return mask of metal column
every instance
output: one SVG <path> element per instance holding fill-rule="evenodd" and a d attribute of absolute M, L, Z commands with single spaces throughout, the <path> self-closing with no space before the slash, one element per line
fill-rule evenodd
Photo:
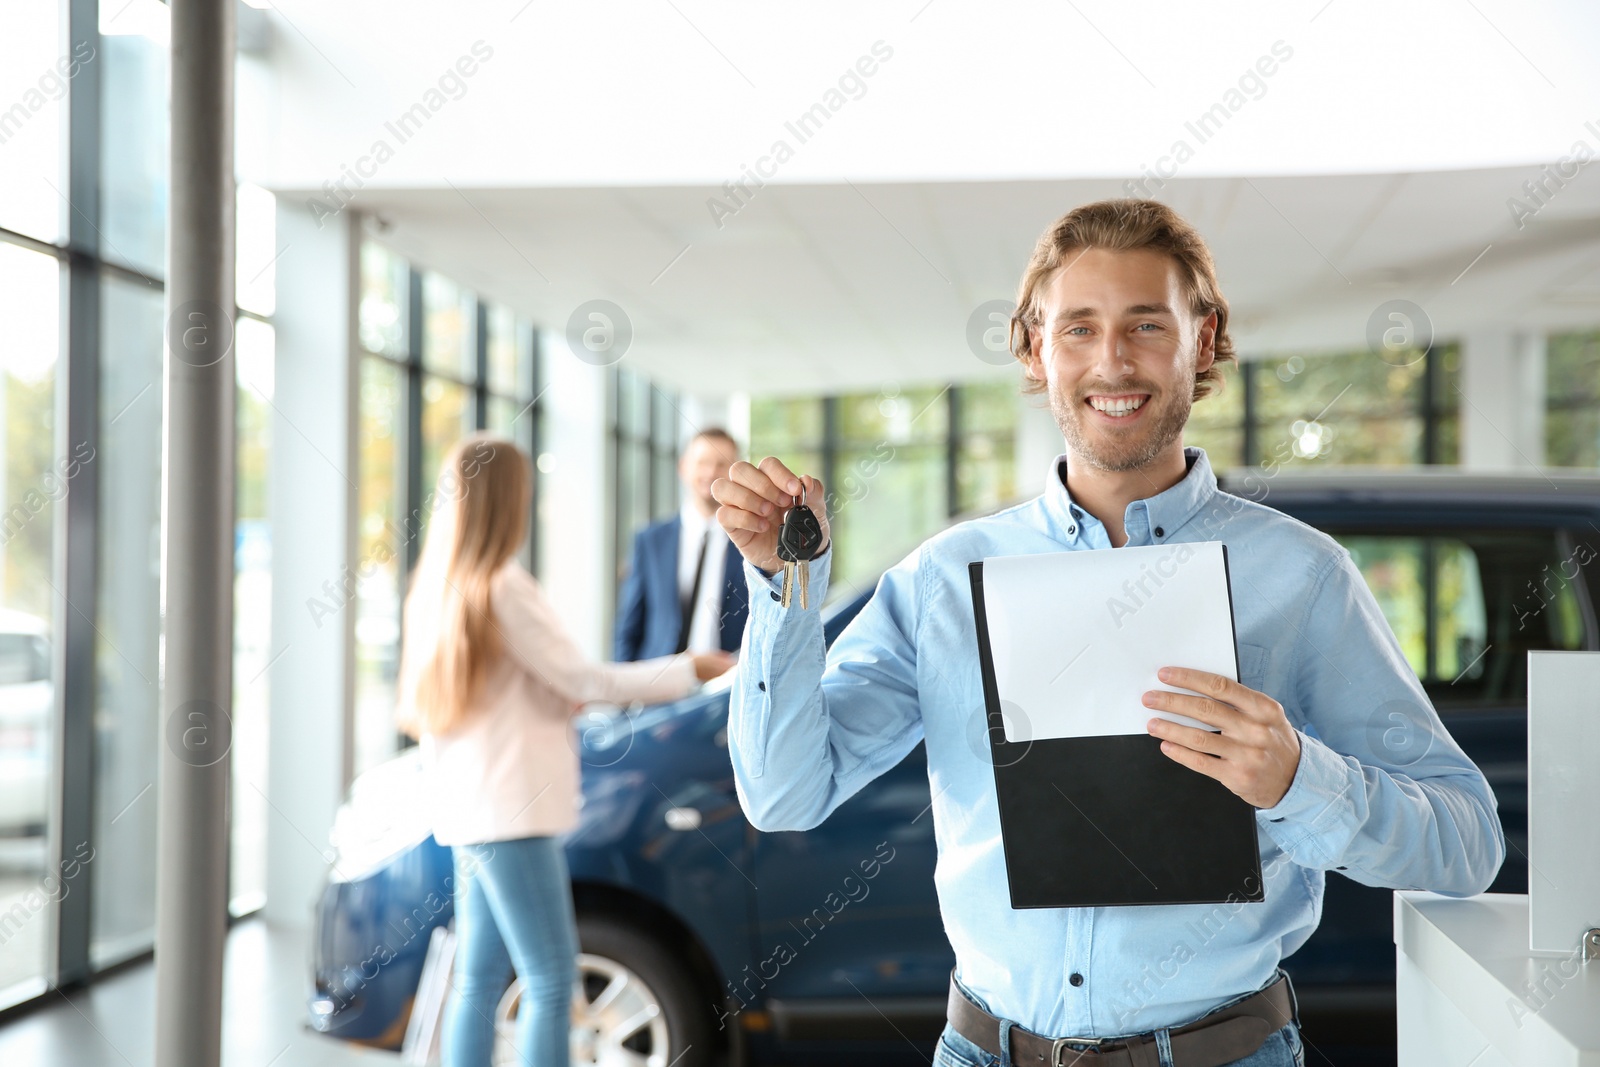
<path fill-rule="evenodd" d="M 78 465 L 68 493 L 57 506 L 55 531 L 56 588 L 64 601 L 55 608 L 54 675 L 58 700 L 56 756 L 59 782 L 51 820 L 53 861 L 59 871 L 77 870 L 70 889 L 59 898 L 55 984 L 70 987 L 91 975 L 91 908 L 96 865 L 73 863 L 94 840 L 93 815 L 96 785 L 93 772 L 98 551 L 99 471 L 99 372 L 101 320 L 100 233 L 101 42 L 98 35 L 97 0 L 71 0 L 66 9 L 69 45 L 75 54 L 83 43 L 93 48 L 97 60 L 82 64 L 69 92 L 69 163 L 68 266 L 63 336 L 67 342 L 64 372 L 58 369 L 56 457 Z"/>
<path fill-rule="evenodd" d="M 223 958 L 228 919 L 228 801 L 231 691 L 234 482 L 234 219 L 233 128 L 234 0 L 171 0 L 171 186 L 169 220 L 163 456 L 161 710 L 156 921 L 156 1062 L 166 1067 L 216 1067 L 220 1064 Z"/>

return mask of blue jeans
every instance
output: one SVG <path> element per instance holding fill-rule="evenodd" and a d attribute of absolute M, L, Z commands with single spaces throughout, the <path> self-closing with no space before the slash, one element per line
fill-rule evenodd
<path fill-rule="evenodd" d="M 549 836 L 454 847 L 456 957 L 442 1040 L 442 1067 L 489 1067 L 494 1043 L 494 1012 L 514 973 L 525 986 L 517 1016 L 517 1063 L 523 1067 L 567 1067 L 571 1005 L 576 976 L 577 934 L 567 866 L 560 843 Z"/>

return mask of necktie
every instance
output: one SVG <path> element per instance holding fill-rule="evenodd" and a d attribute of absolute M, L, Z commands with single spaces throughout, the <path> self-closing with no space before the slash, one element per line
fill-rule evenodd
<path fill-rule="evenodd" d="M 703 536 L 693 581 L 688 597 L 681 602 L 681 621 L 676 650 L 680 653 L 686 651 L 690 635 L 690 631 L 703 577 L 710 534 L 709 528 Z"/>

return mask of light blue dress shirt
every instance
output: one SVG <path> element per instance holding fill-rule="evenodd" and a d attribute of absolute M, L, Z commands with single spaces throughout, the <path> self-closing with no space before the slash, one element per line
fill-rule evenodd
<path fill-rule="evenodd" d="M 1180 1025 L 1269 982 L 1281 960 L 1304 943 L 1318 924 L 1328 869 L 1370 885 L 1470 895 L 1486 889 L 1504 858 L 1504 839 L 1488 782 L 1446 732 L 1350 556 L 1335 540 L 1267 506 L 1221 492 L 1203 450 L 1188 448 L 1188 476 L 1167 491 L 1129 504 L 1123 517 L 1129 546 L 1217 540 L 1227 543 L 1242 683 L 1277 699 L 1302 737 L 1295 780 L 1275 807 L 1257 810 L 1265 899 L 1260 903 L 1015 910 L 1010 907 L 976 643 L 967 564 L 985 557 L 1112 548 L 1106 527 L 1072 501 L 1063 482 L 1066 456 L 1053 461 L 1043 496 L 991 516 L 959 524 L 933 537 L 881 577 L 874 595 L 826 653 L 818 608 L 828 589 L 831 550 L 811 563 L 810 610 L 777 604 L 778 581 L 745 564 L 752 608 L 731 699 L 729 745 L 740 804 L 761 831 L 808 830 L 925 739 L 938 855 L 935 883 L 960 982 L 992 1013 L 1048 1037 L 1112 1037 Z"/>

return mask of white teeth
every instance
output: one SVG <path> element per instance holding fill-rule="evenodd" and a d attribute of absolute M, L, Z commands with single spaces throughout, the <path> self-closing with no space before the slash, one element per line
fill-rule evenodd
<path fill-rule="evenodd" d="M 1092 397 L 1089 402 L 1098 411 L 1115 416 L 1128 414 L 1140 408 L 1145 401 L 1146 397 L 1124 397 L 1115 399 L 1098 397 Z"/>

